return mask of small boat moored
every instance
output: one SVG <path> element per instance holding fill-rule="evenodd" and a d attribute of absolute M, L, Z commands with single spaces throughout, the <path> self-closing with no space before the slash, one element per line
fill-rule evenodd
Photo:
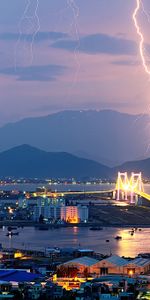
<path fill-rule="evenodd" d="M 115 239 L 117 240 L 121 240 L 123 238 L 120 236 L 116 236 Z"/>
<path fill-rule="evenodd" d="M 6 236 L 10 237 L 11 236 L 18 236 L 19 234 L 19 232 L 13 232 L 11 231 L 7 233 Z"/>

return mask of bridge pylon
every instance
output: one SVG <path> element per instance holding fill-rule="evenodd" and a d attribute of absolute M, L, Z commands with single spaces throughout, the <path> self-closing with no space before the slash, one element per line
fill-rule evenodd
<path fill-rule="evenodd" d="M 142 182 L 142 176 L 140 171 L 140 173 L 136 173 L 132 172 L 130 177 L 128 177 L 127 172 L 121 173 L 122 172 L 118 172 L 118 176 L 116 185 L 117 199 L 118 200 L 129 200 L 130 202 L 130 204 L 136 204 L 138 196 L 142 191 L 143 187 Z"/>
<path fill-rule="evenodd" d="M 134 195 L 136 192 L 137 191 L 139 192 L 137 193 L 142 192 L 142 176 L 140 171 L 140 173 L 136 173 L 132 172 L 131 174 L 131 178 L 130 182 L 131 180 L 130 187 L 131 188 L 130 195 L 130 203 L 133 204 L 135 203 L 134 197 L 135 199 Z"/>
<path fill-rule="evenodd" d="M 129 183 L 128 181 L 128 177 L 127 172 L 121 173 L 122 172 L 118 172 L 117 185 L 116 183 L 117 196 L 117 200 L 120 200 L 120 197 L 123 191 L 125 194 L 125 200 L 127 200 L 127 190 L 128 190 L 127 188 Z"/>

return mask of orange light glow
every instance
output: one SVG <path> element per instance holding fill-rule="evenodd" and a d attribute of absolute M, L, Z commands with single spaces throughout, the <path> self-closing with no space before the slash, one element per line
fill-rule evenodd
<path fill-rule="evenodd" d="M 65 220 L 66 222 L 74 224 L 79 223 L 78 208 L 77 206 L 66 206 L 62 212 L 61 213 L 61 219 Z"/>
<path fill-rule="evenodd" d="M 128 273 L 131 277 L 134 273 L 132 269 L 128 271 Z"/>

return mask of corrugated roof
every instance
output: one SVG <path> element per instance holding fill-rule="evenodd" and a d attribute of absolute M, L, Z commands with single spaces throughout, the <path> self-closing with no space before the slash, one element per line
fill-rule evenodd
<path fill-rule="evenodd" d="M 113 255 L 107 258 L 102 260 L 103 261 L 107 261 L 117 266 L 122 266 L 127 264 L 129 262 L 127 260 L 121 257 L 116 255 Z"/>
<path fill-rule="evenodd" d="M 94 250 L 88 249 L 78 249 L 78 252 L 94 252 Z"/>
<path fill-rule="evenodd" d="M 139 257 L 140 258 L 136 258 L 128 263 L 136 265 L 140 266 L 144 266 L 150 264 L 150 259 L 141 258 Z"/>
<path fill-rule="evenodd" d="M 83 257 L 77 258 L 69 261 L 63 264 L 63 265 L 72 264 L 77 264 L 84 265 L 88 267 L 93 265 L 99 262 L 100 261 L 93 258 L 85 256 Z"/>
<path fill-rule="evenodd" d="M 29 282 L 33 281 L 38 278 L 41 277 L 37 274 L 29 273 L 25 271 L 11 270 L 12 271 L 6 270 L 2 271 L 0 271 L 0 280 L 8 281 L 21 282 Z"/>

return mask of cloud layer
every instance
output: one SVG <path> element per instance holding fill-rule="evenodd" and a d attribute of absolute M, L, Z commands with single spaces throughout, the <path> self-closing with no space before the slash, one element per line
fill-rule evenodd
<path fill-rule="evenodd" d="M 13 68 L 12 67 L 0 69 L 0 74 L 17 77 L 17 80 L 24 81 L 54 81 L 65 72 L 66 68 L 66 67 L 60 65 L 56 65 L 50 64 L 52 65 L 39 65 L 23 67 L 17 67 L 16 70 Z"/>
<path fill-rule="evenodd" d="M 136 44 L 134 41 L 119 37 L 107 35 L 105 34 L 93 34 L 91 35 L 87 35 L 83 37 L 81 37 L 79 41 L 74 40 L 64 39 L 57 41 L 53 43 L 52 47 L 60 49 L 64 49 L 70 51 L 74 51 L 77 46 L 78 51 L 90 54 L 102 54 L 100 53 L 111 55 L 134 55 L 136 52 Z"/>
<path fill-rule="evenodd" d="M 68 34 L 62 32 L 50 31 L 39 31 L 41 32 L 37 32 L 37 34 L 35 36 L 35 42 L 42 42 L 46 40 L 55 40 L 64 39 L 68 37 Z M 28 34 L 23 33 L 21 34 L 10 32 L 2 32 L 4 33 L 0 33 L 0 40 L 9 41 L 17 41 L 19 38 L 20 42 L 21 40 L 25 40 L 30 42 L 32 40 L 33 36 L 33 34 L 32 33 Z"/>

